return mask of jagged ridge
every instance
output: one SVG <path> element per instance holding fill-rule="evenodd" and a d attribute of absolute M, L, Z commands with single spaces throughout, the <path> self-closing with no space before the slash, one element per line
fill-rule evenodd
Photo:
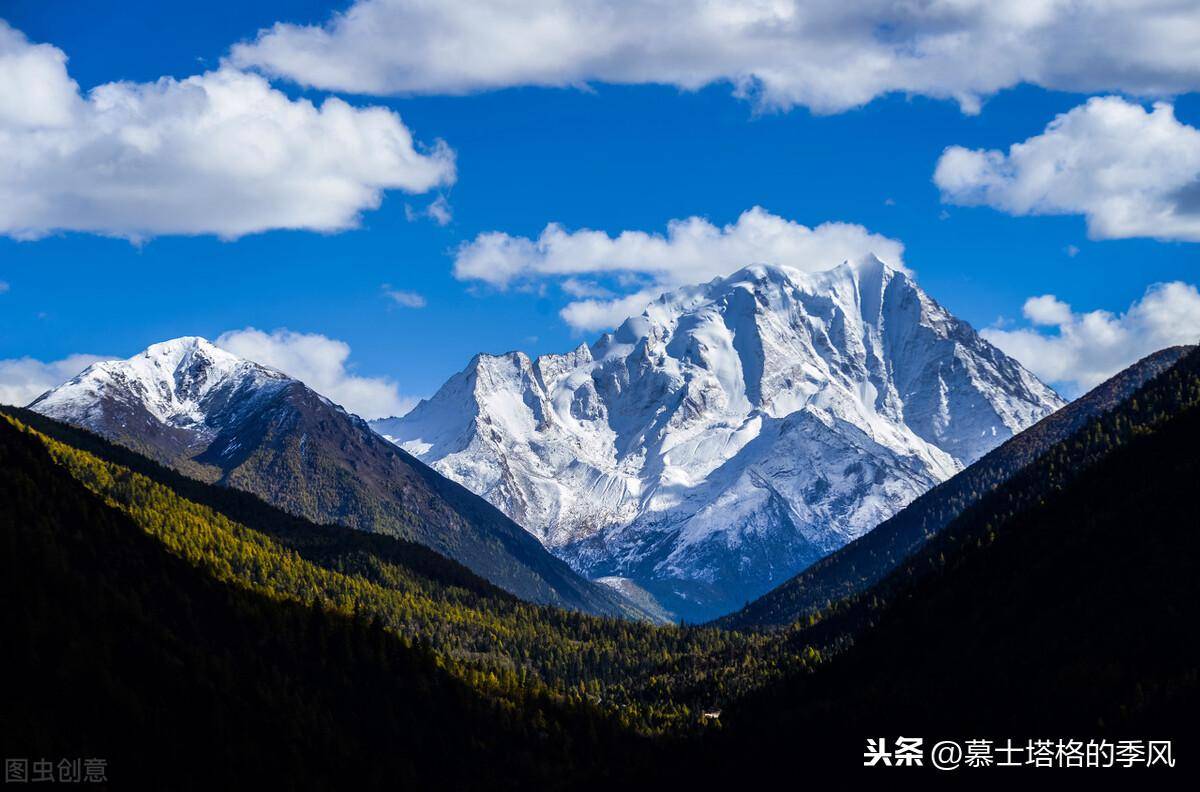
<path fill-rule="evenodd" d="M 689 619 L 727 612 L 860 535 L 1001 442 L 1064 404 L 1058 395 L 923 293 L 908 274 L 871 257 L 818 274 L 759 264 L 703 285 L 671 291 L 600 340 L 563 355 L 480 355 L 407 416 L 372 423 L 376 430 L 498 506 L 587 576 L 629 577 Z"/>

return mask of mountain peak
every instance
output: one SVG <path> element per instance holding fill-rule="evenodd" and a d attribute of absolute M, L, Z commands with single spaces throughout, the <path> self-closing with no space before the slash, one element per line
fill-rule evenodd
<path fill-rule="evenodd" d="M 511 358 L 477 381 L 476 361 L 406 417 L 374 424 L 379 432 L 501 508 L 589 577 L 621 575 L 669 599 L 689 618 L 741 601 L 859 535 L 991 448 L 1062 405 L 1053 392 L 921 292 L 907 273 L 872 257 L 816 273 L 778 265 L 753 264 L 709 283 L 670 290 L 590 348 L 534 360 Z"/>
<path fill-rule="evenodd" d="M 892 265 L 879 258 L 873 253 L 869 253 L 857 259 L 851 259 L 844 262 L 840 267 L 845 268 L 855 273 L 860 277 L 887 276 L 898 274 L 906 274 L 906 270 Z"/>
<path fill-rule="evenodd" d="M 856 259 L 847 259 L 840 264 L 825 270 L 811 270 L 778 263 L 753 263 L 739 269 L 727 276 L 713 279 L 708 285 L 728 284 L 733 285 L 747 281 L 791 282 L 816 277 L 833 277 L 839 274 L 849 275 L 860 280 L 872 280 L 892 277 L 899 274 L 909 278 L 908 270 L 885 262 L 872 253 L 868 253 Z"/>
<path fill-rule="evenodd" d="M 185 336 L 154 344 L 128 359 L 97 362 L 71 380 L 39 397 L 29 407 L 48 416 L 88 424 L 81 416 L 95 414 L 90 420 L 101 423 L 110 405 L 119 403 L 125 408 L 143 411 L 161 423 L 175 426 L 204 424 L 213 404 L 226 402 L 236 391 L 244 399 L 294 381 L 282 373 L 227 352 L 199 336 Z"/>
<path fill-rule="evenodd" d="M 332 522 L 418 541 L 453 558 L 524 599 L 608 614 L 628 612 L 613 592 L 580 578 L 498 510 L 399 451 L 360 420 L 287 375 L 232 354 L 199 337 L 190 336 L 157 343 L 129 359 L 99 363 L 34 402 L 32 411 L 87 429 L 194 477 L 247 491 L 287 511 L 323 524 Z M 480 356 L 485 366 L 502 373 L 502 362 L 515 356 Z M 456 407 L 469 402 L 465 395 L 451 399 Z"/>
<path fill-rule="evenodd" d="M 198 336 L 185 336 L 150 345 L 141 353 L 125 361 L 114 361 L 107 363 L 110 367 L 121 364 L 128 366 L 149 365 L 162 372 L 191 368 L 198 369 L 211 369 L 226 371 L 242 366 L 252 366 L 265 371 L 272 371 L 266 367 L 242 358 L 216 346 L 206 339 Z"/>
<path fill-rule="evenodd" d="M 282 373 L 268 367 L 240 357 L 221 348 L 201 336 L 183 336 L 149 345 L 144 351 L 124 360 L 102 361 L 85 370 L 79 377 L 87 376 L 89 371 L 128 372 L 134 370 L 150 376 L 165 376 L 169 373 L 196 366 L 223 372 L 239 368 L 252 368 L 274 377 L 284 377 Z"/>
<path fill-rule="evenodd" d="M 612 338 L 602 338 L 600 343 L 633 343 L 635 337 L 650 333 L 647 322 L 673 321 L 676 316 L 702 310 L 704 305 L 720 303 L 730 310 L 758 313 L 787 310 L 796 295 L 805 294 L 814 297 L 829 297 L 857 295 L 857 299 L 869 308 L 868 312 L 877 311 L 881 305 L 885 289 L 897 278 L 920 294 L 924 294 L 906 269 L 891 265 L 870 253 L 860 259 L 848 260 L 827 270 L 812 271 L 774 263 L 754 263 L 698 286 L 684 286 L 665 292 L 640 315 L 633 317 L 615 331 Z M 755 295 L 753 301 L 737 296 L 747 292 Z"/>
<path fill-rule="evenodd" d="M 512 350 L 502 353 L 476 353 L 468 363 L 467 370 L 472 371 L 478 371 L 482 369 L 509 368 L 523 368 L 528 366 L 531 362 L 529 357 L 525 352 L 517 350 Z"/>
<path fill-rule="evenodd" d="M 218 347 L 203 337 L 197 336 L 182 336 L 177 338 L 151 344 L 139 355 L 151 358 L 180 358 L 187 355 L 197 353 L 216 358 L 235 358 L 238 357 Z"/>
<path fill-rule="evenodd" d="M 142 354 L 166 354 L 174 351 L 201 350 L 223 351 L 206 339 L 200 336 L 181 336 L 176 338 L 154 343 L 147 347 Z"/>
<path fill-rule="evenodd" d="M 747 281 L 773 281 L 780 282 L 788 280 L 795 269 L 784 265 L 772 263 L 752 263 L 723 278 L 716 278 L 710 283 L 717 284 L 735 284 Z"/>

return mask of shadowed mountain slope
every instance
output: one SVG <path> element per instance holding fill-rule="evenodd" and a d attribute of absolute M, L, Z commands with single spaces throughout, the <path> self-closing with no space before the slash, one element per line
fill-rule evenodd
<path fill-rule="evenodd" d="M 29 405 L 31 410 L 90 430 L 196 478 L 252 493 L 274 505 L 318 523 L 330 522 L 407 539 L 431 547 L 523 599 L 596 613 L 640 616 L 640 612 L 608 588 L 588 582 L 548 552 L 522 528 L 485 501 L 379 437 L 362 421 L 292 378 L 230 354 L 196 337 L 156 344 L 130 360 L 99 363 Z"/>
<path fill-rule="evenodd" d="M 33 436 L 0 419 L 0 581 L 5 603 L 2 619 L 7 669 L 0 740 L 8 757 L 98 757 L 107 761 L 107 780 L 114 789 L 329 788 L 551 788 L 604 774 L 588 757 L 607 755 L 610 740 L 628 749 L 629 739 L 596 713 L 564 705 L 534 693 L 519 708 L 487 698 L 447 672 L 431 652 L 385 631 L 378 622 L 281 599 L 217 580 L 173 554 L 126 516 L 72 478 Z M 571 754 L 570 745 L 588 746 Z"/>
<path fill-rule="evenodd" d="M 867 534 L 820 561 L 736 613 L 717 620 L 719 626 L 734 629 L 762 629 L 785 625 L 842 599 L 868 590 L 926 543 L 957 516 L 1059 442 L 1065 440 L 1095 418 L 1110 411 L 1146 383 L 1194 351 L 1194 347 L 1172 347 L 1150 355 L 1008 441 L 944 483 L 937 486 Z"/>

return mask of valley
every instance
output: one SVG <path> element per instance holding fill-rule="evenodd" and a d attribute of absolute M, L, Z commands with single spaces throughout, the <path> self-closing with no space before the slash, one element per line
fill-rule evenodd
<path fill-rule="evenodd" d="M 750 624 L 751 614 L 778 611 L 776 593 L 724 626 L 664 627 L 524 603 L 460 565 L 407 540 L 305 521 L 240 490 L 201 482 L 97 436 L 29 411 L 7 410 L 4 417 L 5 525 L 11 543 L 21 525 L 41 524 L 39 542 L 57 541 L 59 549 L 5 556 L 93 564 L 126 542 L 142 547 L 141 576 L 175 588 L 185 579 L 237 598 L 299 609 L 297 624 L 320 616 L 348 647 L 394 645 L 378 656 L 428 669 L 422 697 L 460 688 L 457 700 L 499 736 L 536 731 L 543 746 L 569 741 L 564 765 L 535 761 L 540 784 L 551 786 L 728 772 L 727 764 L 708 765 L 720 755 L 769 767 L 777 760 L 782 724 L 816 716 L 828 726 L 819 746 L 857 747 L 855 712 L 895 728 L 990 729 L 1019 727 L 1037 698 L 1039 727 L 1121 730 L 1132 724 L 1174 722 L 1195 697 L 1190 645 L 1162 654 L 1166 642 L 1191 640 L 1170 626 L 1188 618 L 1197 579 L 1186 505 L 1174 494 L 1188 473 L 1200 406 L 1200 354 L 1194 348 L 1167 351 L 1116 377 L 1052 436 L 1035 426 L 1029 461 L 1013 467 L 866 590 L 768 625 Z M 1003 682 L 1004 652 L 971 647 L 988 639 L 1009 647 L 1036 646 L 1047 661 L 1019 673 L 1025 694 Z M 1080 612 L 1070 596 L 1096 599 L 1115 573 L 1126 577 L 1117 599 L 1107 598 L 1103 621 L 1067 628 L 1067 615 Z M 959 680 L 943 668 L 910 668 L 902 650 L 919 633 L 948 664 L 976 670 Z M 68 664 L 58 631 L 31 630 L 35 621 L 12 623 L 31 652 Z M 1122 650 L 1063 654 L 1076 628 Z M 531 778 L 527 753 L 487 759 L 510 779 Z M 77 578 L 83 586 L 114 580 L 121 563 L 104 561 Z M 137 711 L 136 700 L 92 716 L 108 730 Z M 213 683 L 215 671 L 190 664 L 180 692 Z M 442 705 L 423 733 L 461 734 Z M 41 599 L 36 623 L 46 627 L 68 617 Z M 141 611 L 135 637 L 176 609 Z M 1122 509 L 1128 506 L 1153 517 L 1132 535 Z M 1110 483 L 1147 469 L 1130 497 Z M 1145 611 L 1154 600 L 1174 602 L 1170 614 L 1147 621 Z M 439 762 L 434 751 L 406 770 L 420 778 Z M 364 750 L 366 738 L 346 724 L 347 750 Z M 1014 621 L 1036 604 L 1049 609 L 1045 620 Z M 118 754 L 119 744 L 81 725 L 80 730 Z M 1134 564 L 1113 549 L 1124 531 Z M 964 619 L 972 625 L 947 634 L 935 626 Z M 321 638 L 326 664 L 336 661 L 329 638 Z M 147 691 L 138 679 L 121 677 L 118 684 Z M 255 750 L 279 750 L 248 733 Z M 974 485 L 971 467 L 951 480 Z M 104 522 L 110 535 L 77 528 Z M 370 713 L 396 691 L 357 711 Z M 9 580 L 43 573 L 29 567 Z M 1043 632 L 1058 623 L 1057 638 Z"/>

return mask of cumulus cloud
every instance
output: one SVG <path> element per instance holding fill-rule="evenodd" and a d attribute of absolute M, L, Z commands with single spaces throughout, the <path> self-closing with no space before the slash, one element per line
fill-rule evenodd
<path fill-rule="evenodd" d="M 115 358 L 88 354 L 74 354 L 57 361 L 45 362 L 29 357 L 0 360 L 0 404 L 26 406 L 40 395 L 74 377 L 93 363 Z"/>
<path fill-rule="evenodd" d="M 615 236 L 589 228 L 570 232 L 557 224 L 548 224 L 536 239 L 511 236 L 502 232 L 484 232 L 458 249 L 453 267 L 457 279 L 481 281 L 499 287 L 540 278 L 561 277 L 564 290 L 573 295 L 593 298 L 569 304 L 560 315 L 575 328 L 586 331 L 609 326 L 636 312 L 664 289 L 724 276 L 752 263 L 779 264 L 816 272 L 871 253 L 897 267 L 903 268 L 903 245 L 898 241 L 870 232 L 860 225 L 830 222 L 811 228 L 754 207 L 729 224 L 720 227 L 699 216 L 669 222 L 665 234 L 626 229 Z M 611 276 L 634 293 L 603 300 L 596 283 L 579 279 L 583 275 Z"/>
<path fill-rule="evenodd" d="M 70 124 L 79 106 L 78 86 L 68 75 L 66 68 L 66 56 L 62 51 L 48 44 L 32 44 L 19 32 L 0 19 L 0 127 L 55 127 Z"/>
<path fill-rule="evenodd" d="M 0 19 L 0 234 L 31 240 L 58 231 L 83 231 L 138 240 L 162 234 L 214 234 L 227 238 L 274 229 L 340 230 L 356 226 L 361 212 L 378 207 L 386 190 L 397 189 L 418 193 L 454 181 L 454 153 L 442 142 L 422 150 L 396 113 L 380 107 L 356 108 L 335 97 L 316 105 L 307 100 L 291 100 L 258 75 L 225 67 L 181 80 L 166 78 L 150 83 L 117 82 L 100 85 L 83 95 L 67 72 L 64 52 L 48 44 L 34 44 Z"/>
<path fill-rule="evenodd" d="M 1177 120 L 1170 104 L 1158 103 L 1149 111 L 1139 105 L 1116 97 L 1098 97 L 1055 118 L 1041 134 L 1011 146 L 1007 152 L 949 147 L 941 156 L 933 177 L 945 201 L 964 205 L 986 205 L 1015 215 L 1048 214 L 1080 214 L 1086 217 L 1089 235 L 1096 239 L 1144 237 L 1200 242 L 1200 131 Z"/>
<path fill-rule="evenodd" d="M 1073 317 L 1070 306 L 1053 295 L 1048 294 L 1027 299 L 1023 307 L 1023 313 L 1034 325 L 1057 326 L 1069 323 Z"/>
<path fill-rule="evenodd" d="M 923 2 L 807 0 L 487 0 L 358 0 L 320 26 L 279 23 L 232 49 L 231 62 L 319 88 L 369 94 L 460 93 L 520 85 L 567 86 L 590 82 L 667 84 L 690 90 L 722 80 L 768 109 L 803 105 L 817 112 L 836 112 L 862 105 L 883 94 L 901 92 L 957 100 L 966 112 L 976 112 L 984 96 L 1023 82 L 1070 91 L 1119 91 L 1142 95 L 1170 95 L 1200 88 L 1200 11 L 1193 0 L 1127 0 L 1086 4 L 1069 0 L 936 0 Z"/>
<path fill-rule="evenodd" d="M 236 355 L 277 369 L 302 382 L 314 390 L 363 418 L 370 419 L 404 414 L 416 404 L 415 399 L 401 395 L 396 383 L 387 378 L 372 378 L 353 375 L 347 364 L 352 349 L 345 342 L 317 334 L 308 334 L 279 329 L 269 333 L 250 327 L 224 333 L 215 341 L 216 345 Z"/>
<path fill-rule="evenodd" d="M 576 330 L 585 332 L 612 329 L 629 317 L 638 315 L 660 294 L 661 290 L 648 289 L 617 298 L 609 299 L 589 299 L 573 301 L 560 311 L 561 318 Z"/>
<path fill-rule="evenodd" d="M 1168 346 L 1200 343 L 1200 293 L 1194 285 L 1181 282 L 1154 284 L 1122 314 L 1100 310 L 1078 313 L 1052 295 L 1031 298 L 1025 302 L 1024 313 L 1029 322 L 1049 330 L 988 328 L 981 333 L 991 342 L 1020 361 L 1042 379 L 1061 387 L 1069 395 L 1078 395 L 1148 354 Z"/>
<path fill-rule="evenodd" d="M 427 302 L 423 295 L 415 292 L 405 290 L 395 289 L 386 284 L 383 287 L 384 295 L 398 305 L 403 307 L 412 308 L 422 308 L 426 306 Z"/>

